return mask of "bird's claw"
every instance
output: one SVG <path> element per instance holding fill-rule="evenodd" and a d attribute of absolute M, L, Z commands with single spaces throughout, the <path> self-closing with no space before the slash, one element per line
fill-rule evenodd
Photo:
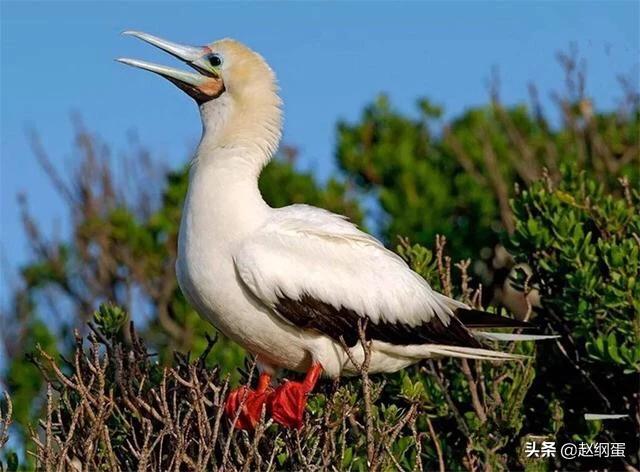
<path fill-rule="evenodd" d="M 286 427 L 298 429 L 302 427 L 304 412 L 307 402 L 307 397 L 314 387 L 323 369 L 319 363 L 313 363 L 302 382 L 289 381 L 285 380 L 275 391 L 270 387 L 271 375 L 262 372 L 258 381 L 258 385 L 256 391 L 244 386 L 233 390 L 228 396 L 225 406 L 225 413 L 232 419 L 239 415 L 234 426 L 238 429 L 254 429 L 260 420 L 265 403 L 267 413 L 271 415 L 274 421 Z"/>
<path fill-rule="evenodd" d="M 291 428 L 300 429 L 303 424 L 303 418 L 309 392 L 308 386 L 301 382 L 286 381 L 278 387 L 269 398 L 268 408 L 274 421 L 286 427 Z"/>
<path fill-rule="evenodd" d="M 238 414 L 238 410 L 241 409 L 235 424 L 235 429 L 247 430 L 253 430 L 260 420 L 263 408 L 269 397 L 274 393 L 272 389 L 261 391 L 255 391 L 245 386 L 242 386 L 231 391 L 225 403 L 225 412 L 227 416 L 233 419 Z"/>

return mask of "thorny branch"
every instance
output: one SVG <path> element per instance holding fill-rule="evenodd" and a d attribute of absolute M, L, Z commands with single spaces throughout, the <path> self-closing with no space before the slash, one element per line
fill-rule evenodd
<path fill-rule="evenodd" d="M 0 403 L 0 451 L 8 441 L 8 432 L 10 427 L 12 423 L 13 407 L 11 400 L 8 393 L 4 392 L 4 403 Z"/>
<path fill-rule="evenodd" d="M 352 361 L 361 370 L 362 394 L 353 396 L 355 384 L 320 385 L 320 393 L 329 396 L 322 415 L 309 415 L 302 430 L 282 430 L 268 419 L 265 411 L 255 431 L 235 431 L 233 418 L 224 416 L 224 404 L 229 388 L 229 380 L 206 366 L 206 357 L 215 339 L 210 339 L 206 352 L 193 363 L 188 356 L 176 354 L 173 367 L 162 367 L 152 360 L 130 323 L 128 327 L 130 344 L 125 345 L 114 336 L 102 332 L 96 326 L 85 342 L 78 334 L 74 355 L 62 368 L 54 357 L 40 349 L 37 364 L 49 380 L 45 412 L 39 428 L 30 434 L 36 449 L 28 452 L 34 456 L 38 468 L 52 471 L 73 469 L 144 470 L 309 470 L 341 470 L 346 450 L 353 447 L 352 438 L 364 433 L 367 464 L 370 470 L 385 470 L 399 462 L 394 455 L 393 445 L 403 431 L 408 430 L 418 451 L 421 438 L 415 427 L 419 406 L 416 402 L 393 424 L 381 418 L 374 403 L 383 388 L 369 380 L 368 373 L 372 342 L 366 339 L 366 324 L 362 322 L 359 334 L 364 345 L 363 362 Z M 10 402 L 5 402 L 10 410 L 0 412 L 0 434 L 11 421 Z M 256 364 L 254 359 L 246 375 L 247 387 L 251 381 Z M 363 425 L 358 419 L 362 413 Z"/>

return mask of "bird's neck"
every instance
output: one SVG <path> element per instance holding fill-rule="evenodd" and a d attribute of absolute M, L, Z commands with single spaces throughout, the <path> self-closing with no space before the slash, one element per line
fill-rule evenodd
<path fill-rule="evenodd" d="M 257 180 L 261 171 L 270 160 L 277 149 L 280 140 L 282 119 L 279 96 L 272 90 L 257 90 L 248 96 L 252 99 L 235 98 L 229 94 L 223 94 L 219 99 L 203 104 L 200 108 L 203 126 L 203 136 L 196 157 L 200 165 L 211 165 L 235 171 L 238 177 L 251 176 Z"/>
<path fill-rule="evenodd" d="M 280 138 L 281 114 L 278 96 L 260 95 L 249 105 L 224 94 L 213 103 L 202 105 L 203 135 L 191 168 L 188 194 L 185 209 L 192 217 L 193 229 L 209 230 L 211 226 L 223 225 L 233 232 L 249 231 L 268 214 L 269 208 L 262 198 L 258 186 L 258 179 L 261 171 L 275 153 Z"/>

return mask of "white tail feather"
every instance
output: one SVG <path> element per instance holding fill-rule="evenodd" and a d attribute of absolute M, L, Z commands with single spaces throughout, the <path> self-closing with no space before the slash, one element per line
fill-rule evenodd
<path fill-rule="evenodd" d="M 488 349 L 456 346 L 434 345 L 425 346 L 431 354 L 453 357 L 483 360 L 503 361 L 508 360 L 527 359 L 529 356 L 507 353 Z"/>
<path fill-rule="evenodd" d="M 544 335 L 522 334 L 505 333 L 495 332 L 491 332 L 475 331 L 474 335 L 481 338 L 486 339 L 498 341 L 537 341 L 541 340 L 554 339 L 560 337 L 559 335 Z"/>

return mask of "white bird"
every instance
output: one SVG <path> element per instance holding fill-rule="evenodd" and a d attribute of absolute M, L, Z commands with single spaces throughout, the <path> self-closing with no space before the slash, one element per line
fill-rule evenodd
<path fill-rule="evenodd" d="M 273 209 L 265 203 L 258 188 L 258 177 L 278 147 L 281 136 L 282 114 L 275 74 L 260 55 L 238 42 L 227 38 L 202 47 L 182 46 L 142 32 L 124 32 L 158 47 L 190 65 L 197 72 L 188 72 L 131 59 L 118 61 L 160 74 L 182 89 L 198 102 L 204 131 L 191 166 L 188 189 L 180 227 L 176 270 L 180 288 L 198 313 L 256 357 L 261 374 L 256 390 L 235 389 L 227 399 L 226 412 L 232 415 L 243 405 L 237 427 L 250 428 L 257 423 L 265 402 L 274 420 L 284 425 L 298 427 L 302 421 L 307 396 L 321 374 L 331 377 L 356 374 L 365 354 L 357 331 L 364 320 L 367 337 L 372 340 L 369 372 L 393 372 L 424 359 L 439 356 L 495 360 L 515 357 L 484 346 L 480 339 L 491 335 L 471 330 L 484 327 L 517 327 L 523 324 L 508 318 L 475 312 L 466 305 L 434 291 L 424 279 L 410 269 L 402 259 L 340 215 L 304 204 Z M 269 385 L 278 368 L 307 372 L 304 382 L 286 381 L 274 390 Z M 500 335 L 507 340 L 541 338 L 523 335 Z"/>

